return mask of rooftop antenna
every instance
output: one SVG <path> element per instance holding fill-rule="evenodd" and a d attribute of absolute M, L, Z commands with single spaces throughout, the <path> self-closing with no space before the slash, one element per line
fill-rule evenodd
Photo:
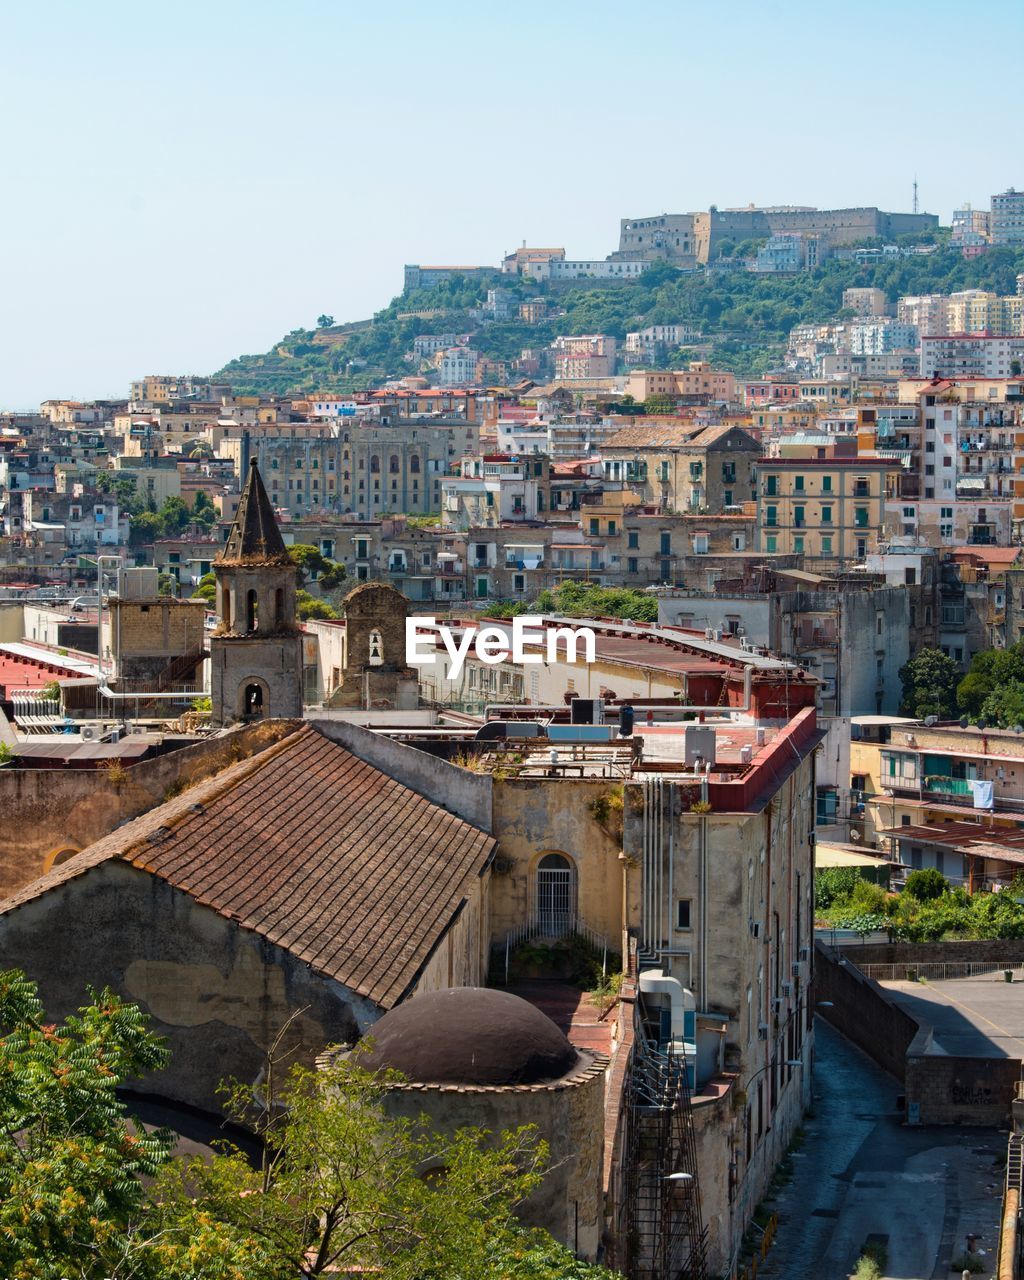
<path fill-rule="evenodd" d="M 915 215 L 919 212 L 918 185 L 916 174 L 913 183 L 913 193 L 912 210 Z"/>

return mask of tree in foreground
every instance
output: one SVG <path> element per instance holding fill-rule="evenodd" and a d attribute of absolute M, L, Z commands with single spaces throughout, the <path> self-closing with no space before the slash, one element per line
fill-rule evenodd
<path fill-rule="evenodd" d="M 209 1161 L 175 1162 L 166 1169 L 155 1190 L 159 1227 L 153 1247 L 164 1271 L 183 1280 L 281 1280 L 369 1271 L 391 1280 L 543 1280 L 609 1277 L 605 1269 L 583 1264 L 545 1233 L 524 1231 L 513 1216 L 516 1206 L 540 1185 L 547 1150 L 529 1127 L 492 1135 L 470 1127 L 442 1135 L 424 1119 L 414 1122 L 389 1118 L 383 1107 L 384 1091 L 399 1077 L 367 1073 L 350 1061 L 339 1060 L 318 1072 L 295 1066 L 277 1099 L 270 1070 L 262 1092 L 237 1084 L 226 1093 L 228 1117 L 260 1134 L 264 1154 L 258 1167 L 230 1145 Z"/>
<path fill-rule="evenodd" d="M 168 1159 L 173 1136 L 164 1130 L 149 1133 L 132 1122 L 115 1092 L 118 1086 L 163 1066 L 168 1055 L 136 1006 L 125 1004 L 109 991 L 91 994 L 92 1002 L 62 1024 L 46 1023 L 36 987 L 19 971 L 0 972 L 0 1275 L 13 1280 L 99 1280 L 103 1277 L 127 1278 L 143 1274 L 145 1248 L 135 1232 L 146 1198 L 141 1178 L 153 1176 Z"/>

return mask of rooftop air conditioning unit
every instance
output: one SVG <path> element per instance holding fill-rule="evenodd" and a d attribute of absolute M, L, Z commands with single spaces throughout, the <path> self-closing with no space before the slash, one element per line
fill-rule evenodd
<path fill-rule="evenodd" d="M 757 1028 L 758 1040 L 765 1041 L 768 1039 L 769 1031 L 769 1025 L 766 1023 L 759 1023 Z"/>
<path fill-rule="evenodd" d="M 807 962 L 810 958 L 810 948 L 806 946 L 799 948 L 798 954 L 800 962 Z"/>
<path fill-rule="evenodd" d="M 801 963 L 798 961 L 791 964 L 791 976 L 795 979 L 800 978 L 802 973 Z"/>
<path fill-rule="evenodd" d="M 97 736 L 97 732 L 95 728 L 87 725 L 81 729 L 81 737 L 83 741 L 94 741 Z"/>
<path fill-rule="evenodd" d="M 789 997 L 792 993 L 792 983 L 789 981 L 784 981 L 781 985 L 781 990 L 784 997 Z"/>

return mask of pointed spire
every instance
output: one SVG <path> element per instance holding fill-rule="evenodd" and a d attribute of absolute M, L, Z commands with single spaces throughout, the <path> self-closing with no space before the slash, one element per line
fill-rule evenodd
<path fill-rule="evenodd" d="M 282 538 L 274 511 L 258 470 L 257 461 L 253 458 L 235 517 L 225 545 L 218 559 L 222 562 L 235 562 L 276 563 L 290 566 L 292 563 Z"/>

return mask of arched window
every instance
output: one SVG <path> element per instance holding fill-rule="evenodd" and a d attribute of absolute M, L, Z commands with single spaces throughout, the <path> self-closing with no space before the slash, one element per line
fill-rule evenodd
<path fill-rule="evenodd" d="M 395 454 L 391 454 L 389 462 L 389 472 L 392 474 L 398 474 L 400 469 L 399 460 L 399 456 Z"/>
<path fill-rule="evenodd" d="M 278 587 L 275 591 L 275 626 L 279 628 L 285 625 L 285 593 L 284 588 Z"/>
<path fill-rule="evenodd" d="M 260 684 L 253 682 L 245 687 L 243 698 L 243 717 L 248 720 L 258 719 L 263 716 L 265 710 L 263 689 Z"/>
<path fill-rule="evenodd" d="M 568 933 L 576 926 L 576 881 L 574 864 L 566 856 L 556 853 L 544 854 L 537 864 L 536 881 L 537 922 L 542 936 L 561 937 Z"/>
<path fill-rule="evenodd" d="M 380 459 L 378 455 L 375 454 L 370 456 L 370 472 L 376 474 L 380 472 Z"/>
<path fill-rule="evenodd" d="M 410 470 L 412 474 L 420 474 L 420 461 L 419 456 L 414 454 L 410 458 Z"/>
<path fill-rule="evenodd" d="M 250 633 L 257 631 L 258 621 L 258 592 L 254 589 L 249 589 L 246 594 L 246 631 Z"/>
<path fill-rule="evenodd" d="M 231 594 L 230 589 L 227 584 L 223 584 L 221 588 L 221 619 L 226 629 L 230 629 L 232 621 L 231 612 Z"/>

